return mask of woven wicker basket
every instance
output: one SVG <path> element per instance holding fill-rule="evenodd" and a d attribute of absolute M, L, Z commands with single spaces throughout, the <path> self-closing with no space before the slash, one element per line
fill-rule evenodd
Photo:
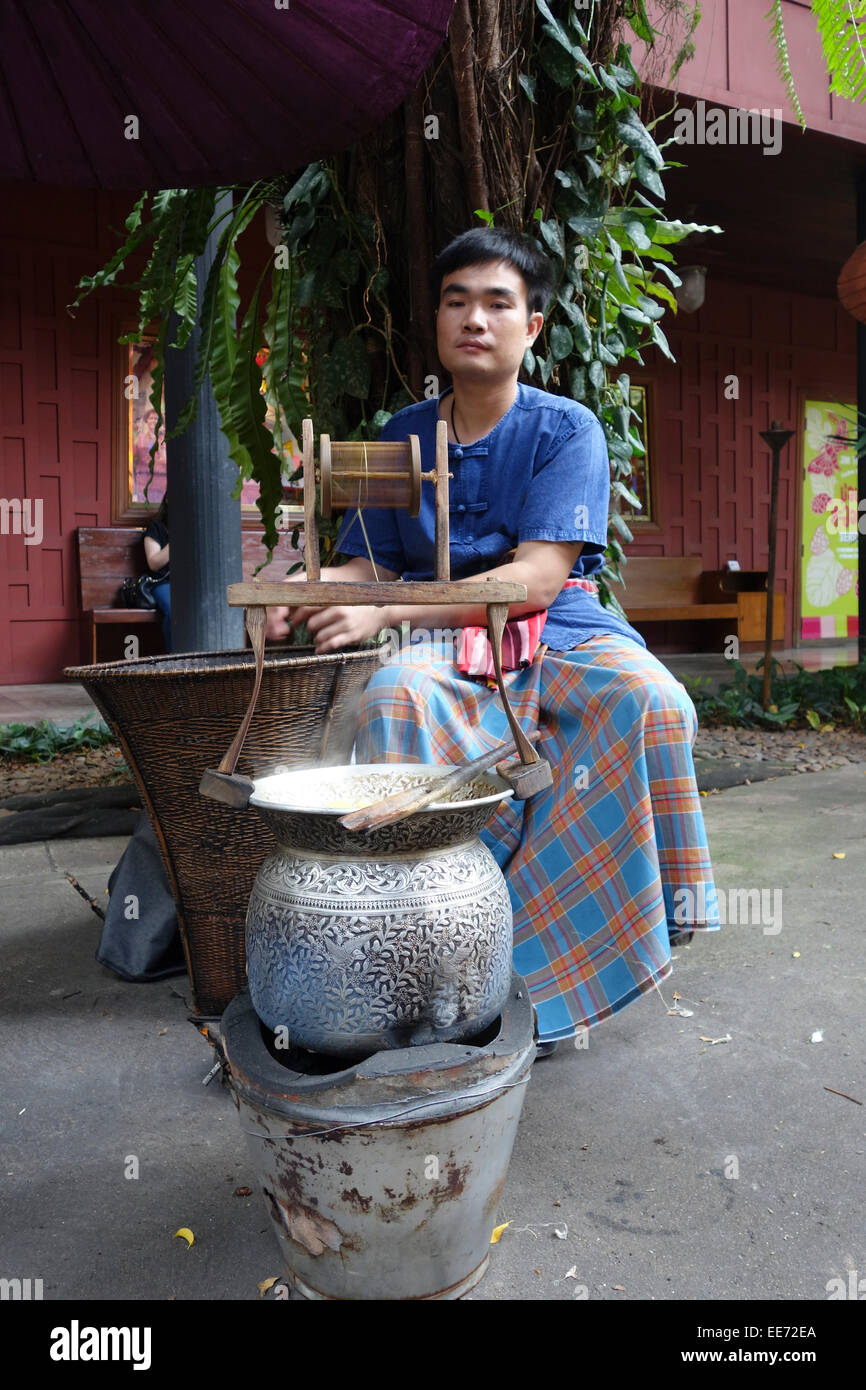
<path fill-rule="evenodd" d="M 217 1017 L 246 985 L 244 923 L 253 881 L 264 856 L 275 847 L 274 837 L 254 809 L 238 811 L 200 795 L 197 788 L 204 769 L 217 767 L 236 733 L 252 692 L 255 658 L 250 650 L 151 657 L 65 669 L 64 676 L 83 685 L 120 742 L 152 820 L 175 901 L 198 1017 Z M 360 695 L 380 659 L 374 650 L 328 655 L 266 655 L 260 694 L 236 771 L 253 778 L 279 764 L 295 767 L 349 762 Z"/>

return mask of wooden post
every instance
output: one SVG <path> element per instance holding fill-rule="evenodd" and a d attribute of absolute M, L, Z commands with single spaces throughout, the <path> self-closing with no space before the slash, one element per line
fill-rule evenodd
<path fill-rule="evenodd" d="M 776 558 L 776 539 L 779 477 L 781 451 L 795 431 L 783 429 L 781 422 L 773 421 L 769 430 L 760 432 L 762 438 L 772 451 L 772 462 L 770 495 L 769 542 L 765 635 L 762 699 L 763 708 L 767 709 L 770 703 L 773 620 L 774 616 L 774 593 Z"/>
<path fill-rule="evenodd" d="M 305 518 L 304 533 L 304 549 L 306 579 L 316 581 L 320 579 L 319 537 L 316 522 L 316 484 L 314 462 L 314 445 L 312 420 L 306 417 L 302 423 L 302 448 L 304 491 L 304 514 Z"/>
<path fill-rule="evenodd" d="M 447 421 L 439 420 L 437 424 L 436 437 L 436 461 L 435 564 L 435 579 L 450 581 L 449 489 Z"/>

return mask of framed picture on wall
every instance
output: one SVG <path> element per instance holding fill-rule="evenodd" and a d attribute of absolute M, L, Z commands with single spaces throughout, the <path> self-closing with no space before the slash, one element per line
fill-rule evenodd
<path fill-rule="evenodd" d="M 153 385 L 154 339 L 146 336 L 139 341 L 118 344 L 113 386 L 112 519 L 116 524 L 142 524 L 156 512 L 166 493 L 166 459 L 164 429 L 160 431 L 152 467 L 151 452 L 155 440 L 158 415 L 150 399 Z M 241 493 L 241 511 L 244 524 L 261 524 L 257 502 L 259 484 L 246 480 Z M 289 443 L 286 449 L 287 467 L 294 463 Z M 121 324 L 115 330 L 118 337 L 130 329 Z M 303 516 L 302 509 L 292 508 L 292 515 Z M 164 412 L 164 390 L 161 404 Z M 265 423 L 271 428 L 270 418 Z"/>
<path fill-rule="evenodd" d="M 636 510 L 623 501 L 621 514 L 631 528 L 648 525 L 658 528 L 654 452 L 651 446 L 652 435 L 651 428 L 651 385 L 632 382 L 629 391 L 631 408 L 638 414 L 638 419 L 632 417 L 629 428 L 640 438 L 644 452 L 635 454 L 631 461 L 632 473 L 622 480 L 641 502 L 641 510 Z"/>

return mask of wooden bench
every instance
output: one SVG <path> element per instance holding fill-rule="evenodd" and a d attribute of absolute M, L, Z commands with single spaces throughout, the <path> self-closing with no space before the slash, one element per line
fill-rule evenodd
<path fill-rule="evenodd" d="M 626 587 L 624 592 L 616 591 L 630 622 L 637 624 L 651 622 L 726 620 L 735 623 L 738 641 L 762 640 L 766 609 L 766 592 L 732 592 L 724 583 L 734 581 L 734 576 L 717 571 L 704 571 L 701 557 L 664 557 L 630 556 L 622 571 Z M 774 597 L 774 640 L 784 636 L 784 595 L 777 593 Z"/>
<path fill-rule="evenodd" d="M 124 579 L 148 572 L 143 543 L 144 527 L 118 527 L 79 527 L 77 533 L 80 607 L 88 623 L 88 659 L 95 664 L 98 659 L 98 629 L 104 625 L 126 625 L 127 629 L 161 623 L 162 614 L 155 610 L 130 609 L 119 606 L 119 591 Z M 242 531 L 243 577 L 249 580 L 266 555 L 261 543 L 262 528 L 249 528 Z M 280 577 L 284 575 L 283 560 L 286 567 L 301 557 L 283 542 L 279 548 Z"/>

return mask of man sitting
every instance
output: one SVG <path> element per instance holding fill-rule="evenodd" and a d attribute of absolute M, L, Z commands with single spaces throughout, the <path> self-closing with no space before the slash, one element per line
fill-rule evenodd
<path fill-rule="evenodd" d="M 671 973 L 669 928 L 715 926 L 718 920 L 694 920 L 681 904 L 716 902 L 691 750 L 698 724 L 690 697 L 629 624 L 601 605 L 592 578 L 603 566 L 611 478 L 603 427 L 584 405 L 517 382 L 523 356 L 540 332 L 552 284 L 550 263 L 535 243 L 516 234 L 477 228 L 453 240 L 432 265 L 439 357 L 454 386 L 393 416 L 379 437 L 393 441 L 418 435 L 424 471 L 434 468 L 436 421 L 446 420 L 449 436 L 451 573 L 456 580 L 493 577 L 526 585 L 527 601 L 509 606 L 510 619 L 548 610 L 535 660 L 505 676 L 511 704 L 524 729 L 541 728 L 538 752 L 553 768 L 554 786 L 527 801 L 505 801 L 481 834 L 506 875 L 514 911 L 514 966 L 525 978 L 536 1009 L 540 1041 L 551 1044 L 610 1016 Z M 385 664 L 368 683 L 360 710 L 357 761 L 456 763 L 476 756 L 510 736 L 501 700 L 484 678 L 486 664 L 457 668 L 453 650 L 434 644 Z M 426 580 L 434 577 L 434 486 L 427 482 L 418 518 L 390 509 L 347 514 L 335 548 L 352 557 L 345 566 L 322 571 L 323 580 Z M 335 651 L 405 622 L 431 632 L 486 624 L 483 605 L 449 605 L 270 609 L 269 636 L 284 637 L 291 626 L 305 620 L 320 653 Z"/>

